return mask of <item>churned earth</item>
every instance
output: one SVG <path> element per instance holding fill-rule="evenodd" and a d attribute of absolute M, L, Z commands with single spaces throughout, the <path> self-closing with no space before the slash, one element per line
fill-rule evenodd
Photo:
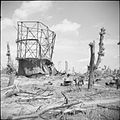
<path fill-rule="evenodd" d="M 23 76 L 18 77 L 14 76 L 14 85 L 7 87 L 7 85 L 9 81 L 9 76 L 5 74 L 1 74 L 1 119 L 26 120 L 119 120 L 120 118 L 120 89 L 116 89 L 116 86 L 113 86 L 109 87 L 105 85 L 105 82 L 110 80 L 111 78 L 109 76 L 105 78 L 103 78 L 99 81 L 95 83 L 92 89 L 90 90 L 87 89 L 87 81 L 84 81 L 84 85 L 80 86 L 76 86 L 73 84 L 70 86 L 61 86 L 61 82 L 62 84 L 64 79 L 64 76 L 42 76 L 38 78 L 33 78 L 21 77 Z"/>

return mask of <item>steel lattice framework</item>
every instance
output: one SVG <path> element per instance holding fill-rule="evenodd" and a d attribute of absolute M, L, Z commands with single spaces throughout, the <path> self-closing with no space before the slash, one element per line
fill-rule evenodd
<path fill-rule="evenodd" d="M 18 21 L 17 24 L 17 30 L 18 28 L 17 37 L 17 42 L 16 40 L 17 46 L 17 60 L 21 59 L 30 58 L 47 59 L 51 61 L 53 53 L 54 46 L 55 42 L 56 35 L 55 32 L 50 30 L 47 26 L 42 23 L 38 21 Z"/>

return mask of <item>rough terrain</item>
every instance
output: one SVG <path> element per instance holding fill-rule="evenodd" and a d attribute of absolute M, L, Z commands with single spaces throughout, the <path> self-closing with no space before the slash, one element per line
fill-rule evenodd
<path fill-rule="evenodd" d="M 11 119 L 18 120 L 22 119 L 29 120 L 119 120 L 120 118 L 120 89 L 116 89 L 116 85 L 111 87 L 105 85 L 105 82 L 110 80 L 112 78 L 108 77 L 104 78 L 94 84 L 93 88 L 90 90 L 87 89 L 87 85 L 88 81 L 84 81 L 84 85 L 79 87 L 74 85 L 74 84 L 70 86 L 61 86 L 61 82 L 62 84 L 64 76 L 44 76 L 37 78 L 30 78 L 19 76 L 21 77 L 15 77 L 14 85 L 7 87 L 7 85 L 9 81 L 9 76 L 5 74 L 1 75 L 1 118 L 4 119 Z"/>

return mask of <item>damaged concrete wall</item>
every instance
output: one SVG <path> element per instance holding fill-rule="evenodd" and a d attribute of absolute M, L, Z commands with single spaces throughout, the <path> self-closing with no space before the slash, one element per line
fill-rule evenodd
<path fill-rule="evenodd" d="M 28 76 L 34 74 L 40 74 L 38 73 L 45 74 L 50 74 L 50 67 L 53 63 L 47 59 L 43 59 L 31 58 L 27 58 L 25 59 L 19 59 L 18 76 L 19 75 Z"/>

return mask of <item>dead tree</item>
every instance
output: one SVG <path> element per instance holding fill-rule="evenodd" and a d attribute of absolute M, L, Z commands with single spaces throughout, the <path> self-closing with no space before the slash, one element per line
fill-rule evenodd
<path fill-rule="evenodd" d="M 8 86 L 10 86 L 14 84 L 14 74 L 16 71 L 13 65 L 13 63 L 11 59 L 10 49 L 9 44 L 8 42 L 7 45 L 7 52 L 6 56 L 8 56 L 7 69 L 7 74 L 9 75 L 9 79 Z"/>
<path fill-rule="evenodd" d="M 65 61 L 65 73 L 68 74 L 68 63 L 69 62 Z"/>
<path fill-rule="evenodd" d="M 94 79 L 94 73 L 95 63 L 94 65 L 95 57 L 95 42 L 94 41 L 89 44 L 91 53 L 90 64 L 89 69 L 88 67 L 89 71 L 89 77 L 88 88 L 89 90 L 92 86 Z"/>
<path fill-rule="evenodd" d="M 89 66 L 88 67 L 89 74 L 88 89 L 92 88 L 92 86 L 94 83 L 94 72 L 98 67 L 101 62 L 101 57 L 104 56 L 104 51 L 103 53 L 104 49 L 103 44 L 104 46 L 103 42 L 105 31 L 104 27 L 103 29 L 102 27 L 101 30 L 99 34 L 100 34 L 100 36 L 99 49 L 97 61 L 95 65 L 95 42 L 94 41 L 89 44 L 91 53 L 90 62 Z"/>
<path fill-rule="evenodd" d="M 116 44 L 119 45 L 119 64 L 120 62 L 120 40 L 119 38 L 119 42 Z M 120 72 L 120 63 L 119 65 L 119 74 Z"/>

